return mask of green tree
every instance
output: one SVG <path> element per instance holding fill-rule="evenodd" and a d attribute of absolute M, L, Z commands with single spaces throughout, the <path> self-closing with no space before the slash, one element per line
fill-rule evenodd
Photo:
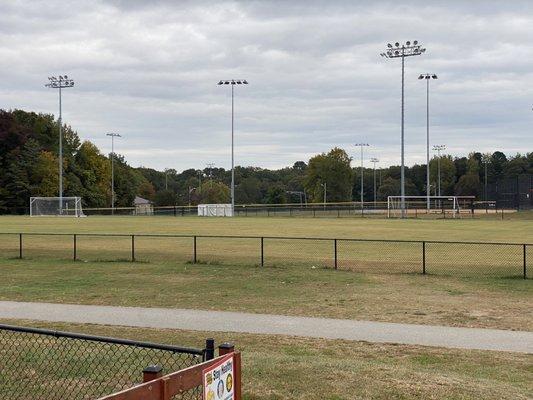
<path fill-rule="evenodd" d="M 200 203 L 209 204 L 225 204 L 230 202 L 231 195 L 230 194 L 230 188 L 226 185 L 220 182 L 209 181 L 203 181 L 199 191 L 195 191 L 195 193 L 198 193 L 198 197 L 194 196 L 193 201 L 196 204 Z"/>
<path fill-rule="evenodd" d="M 285 204 L 287 201 L 287 195 L 285 190 L 282 186 L 278 185 L 273 185 L 275 186 L 272 186 L 268 189 L 265 201 L 268 204 Z"/>
<path fill-rule="evenodd" d="M 351 160 L 343 149 L 337 148 L 333 148 L 329 153 L 325 153 L 312 157 L 309 161 L 304 182 L 304 186 L 307 192 L 310 196 L 311 201 L 318 202 L 322 201 L 323 197 L 323 184 L 327 185 L 327 200 L 330 202 L 349 201 L 351 197 L 353 177 L 353 172 L 350 166 Z"/>
<path fill-rule="evenodd" d="M 456 181 L 456 166 L 453 159 L 450 155 L 443 155 L 440 159 L 440 171 L 441 195 L 454 195 L 454 188 Z M 432 185 L 431 192 L 434 195 L 438 186 L 438 157 L 436 156 L 430 160 L 430 180 Z"/>

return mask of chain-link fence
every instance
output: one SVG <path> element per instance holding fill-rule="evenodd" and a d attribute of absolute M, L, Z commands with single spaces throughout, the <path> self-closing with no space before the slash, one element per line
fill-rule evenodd
<path fill-rule="evenodd" d="M 171 373 L 201 363 L 205 357 L 205 350 L 94 336 L 6 325 L 0 325 L 0 400 L 64 400 L 95 399 L 133 386 L 142 382 L 142 372 L 148 365 L 160 365 L 165 373 Z M 194 389 L 174 398 L 178 400 L 196 400 L 201 398 L 200 389 Z"/>
<path fill-rule="evenodd" d="M 419 241 L 278 237 L 189 235 L 162 235 L 88 234 L 2 233 L 0 237 L 0 258 L 53 259 L 66 259 L 101 262 L 109 261 L 172 262 L 185 262 L 205 264 L 247 265 L 265 267 L 284 267 L 301 266 L 313 268 L 332 268 L 368 273 L 417 273 L 439 275 L 505 277 L 529 277 L 533 266 L 533 244 L 472 242 Z"/>

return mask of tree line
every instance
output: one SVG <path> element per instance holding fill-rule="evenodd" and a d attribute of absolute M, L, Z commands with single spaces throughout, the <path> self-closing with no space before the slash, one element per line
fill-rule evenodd
<path fill-rule="evenodd" d="M 58 149 L 59 129 L 53 115 L 16 110 L 8 111 L 0 110 L 0 213 L 22 213 L 27 209 L 30 196 L 58 196 Z M 297 161 L 292 166 L 276 170 L 236 166 L 235 171 L 235 195 L 237 204 L 275 204 L 324 201 L 324 191 L 328 202 L 358 201 L 360 197 L 360 169 L 351 165 L 351 159 L 344 149 L 334 148 L 328 152 L 317 155 L 306 161 Z M 189 169 L 179 172 L 174 169 L 160 171 L 145 167 L 132 168 L 122 155 L 115 154 L 115 194 L 117 207 L 131 207 L 135 196 L 146 198 L 158 206 L 163 206 L 230 202 L 231 171 L 218 167 L 208 167 L 201 169 Z M 501 151 L 488 154 L 474 152 L 462 157 L 443 156 L 430 160 L 431 192 L 435 196 L 438 185 L 439 163 L 441 195 L 472 195 L 482 200 L 484 182 L 491 184 L 503 178 L 510 178 L 525 174 L 533 174 L 533 152 L 508 156 Z M 63 128 L 63 146 L 64 196 L 81 196 L 84 207 L 109 207 L 111 200 L 110 177 L 111 173 L 110 158 L 89 141 L 81 141 L 76 131 L 66 124 Z M 390 195 L 400 195 L 400 166 L 376 169 L 376 198 L 383 202 Z M 406 195 L 424 195 L 426 191 L 426 165 L 422 164 L 406 167 Z M 374 169 L 363 168 L 364 201 L 374 200 Z"/>

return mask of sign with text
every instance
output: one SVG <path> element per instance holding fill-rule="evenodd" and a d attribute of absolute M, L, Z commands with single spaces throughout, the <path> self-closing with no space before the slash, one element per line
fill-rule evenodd
<path fill-rule="evenodd" d="M 233 354 L 229 354 L 202 371 L 203 381 L 203 400 L 235 400 L 234 389 L 234 379 L 235 375 L 234 370 L 234 359 Z"/>

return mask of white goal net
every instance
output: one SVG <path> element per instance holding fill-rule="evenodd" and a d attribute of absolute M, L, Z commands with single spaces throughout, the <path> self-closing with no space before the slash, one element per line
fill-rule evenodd
<path fill-rule="evenodd" d="M 216 216 L 229 217 L 233 216 L 233 212 L 231 204 L 199 204 L 198 207 L 198 216 L 210 216 L 208 217 Z"/>
<path fill-rule="evenodd" d="M 81 197 L 30 197 L 30 216 L 63 216 L 84 217 L 82 208 Z"/>
<path fill-rule="evenodd" d="M 407 217 L 424 213 L 428 214 L 433 213 L 451 214 L 453 218 L 460 216 L 462 210 L 471 211 L 474 196 L 430 196 L 428 201 L 428 196 L 388 196 L 387 201 L 387 214 L 389 218 L 402 216 L 402 209 L 405 211 L 403 216 Z"/>

